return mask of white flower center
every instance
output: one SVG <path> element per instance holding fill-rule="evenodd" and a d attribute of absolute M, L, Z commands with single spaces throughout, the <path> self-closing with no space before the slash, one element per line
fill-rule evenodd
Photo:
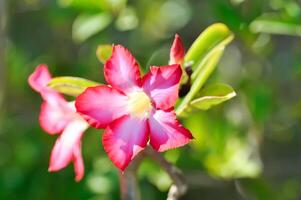
<path fill-rule="evenodd" d="M 150 99 L 144 92 L 140 91 L 136 92 L 133 92 L 129 95 L 127 96 L 129 97 L 128 106 L 129 111 L 133 116 L 141 118 L 143 117 L 147 117 L 152 107 Z"/>

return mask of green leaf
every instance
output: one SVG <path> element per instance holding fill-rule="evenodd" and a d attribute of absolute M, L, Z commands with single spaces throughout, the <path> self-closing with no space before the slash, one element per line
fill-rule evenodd
<path fill-rule="evenodd" d="M 207 110 L 213 106 L 220 104 L 232 98 L 237 95 L 236 94 L 234 90 L 233 90 L 231 86 L 224 84 L 218 83 L 220 84 L 213 84 L 206 87 L 200 92 L 200 97 L 191 101 L 190 105 L 195 108 L 203 110 Z"/>
<path fill-rule="evenodd" d="M 189 92 L 188 93 L 177 107 L 176 112 L 178 116 L 182 116 L 184 117 L 186 112 L 185 109 L 189 109 L 189 104 L 192 100 L 199 92 L 203 85 L 217 65 L 223 53 L 224 49 L 224 47 L 220 47 L 211 52 L 203 60 L 199 65 L 201 65 L 197 67 L 201 68 L 201 69 L 198 75 L 195 80 L 194 80 Z"/>
<path fill-rule="evenodd" d="M 262 163 L 254 147 L 254 145 L 250 144 L 252 142 L 244 141 L 237 137 L 231 137 L 226 138 L 225 145 L 222 151 L 218 152 L 219 151 L 212 151 L 207 157 L 204 162 L 205 166 L 212 175 L 223 178 L 227 179 L 232 178 L 241 178 L 245 177 L 254 178 L 259 176 L 262 170 Z"/>
<path fill-rule="evenodd" d="M 99 85 L 101 85 L 101 84 L 96 82 L 81 78 L 77 77 L 73 77 L 66 76 L 62 77 L 57 77 L 53 78 L 49 81 L 48 86 L 49 87 L 61 93 L 72 96 L 76 96 L 75 97 L 82 93 L 87 87 L 91 87 Z"/>
<path fill-rule="evenodd" d="M 233 38 L 232 32 L 228 29 L 226 25 L 219 23 L 210 26 L 203 32 L 200 35 L 192 45 L 185 56 L 185 61 L 186 65 L 190 63 L 192 68 L 193 72 L 191 76 L 191 81 L 192 85 L 190 90 L 188 94 L 184 98 L 177 107 L 176 112 L 179 116 L 185 115 L 185 109 L 187 109 L 190 102 L 199 92 L 202 87 L 212 73 L 216 67 L 224 51 L 225 47 Z"/>
<path fill-rule="evenodd" d="M 301 24 L 297 23 L 288 22 L 276 16 L 270 15 L 266 15 L 256 19 L 251 23 L 249 27 L 252 32 L 257 33 L 266 33 L 273 34 L 286 35 L 297 36 L 301 36 Z"/>
<path fill-rule="evenodd" d="M 139 22 L 136 11 L 134 7 L 125 7 L 120 13 L 116 21 L 115 25 L 118 30 L 122 31 L 126 31 L 131 30 L 137 27 Z"/>
<path fill-rule="evenodd" d="M 127 0 L 97 0 L 101 2 L 103 8 L 104 8 L 109 11 L 113 13 L 114 16 L 118 15 L 122 9 L 124 9 L 127 3 Z"/>
<path fill-rule="evenodd" d="M 100 45 L 98 46 L 96 51 L 96 55 L 99 61 L 104 64 L 111 56 L 113 47 L 111 46 L 113 45 L 106 44 L 104 45 Z"/>
<path fill-rule="evenodd" d="M 185 56 L 185 63 L 192 63 L 192 67 L 193 71 L 199 71 L 198 67 L 200 62 L 214 49 L 219 47 L 223 47 L 230 43 L 233 39 L 234 37 L 232 33 L 228 28 L 227 26 L 221 23 L 217 23 L 210 26 L 202 32 L 199 36 L 191 46 L 187 52 Z"/>
<path fill-rule="evenodd" d="M 99 32 L 105 28 L 111 23 L 112 19 L 112 17 L 110 13 L 106 12 L 101 12 L 103 13 L 93 14 L 82 14 L 78 16 L 75 20 L 73 24 L 72 31 L 72 36 L 74 40 L 75 41 L 80 43 Z"/>
<path fill-rule="evenodd" d="M 82 11 L 100 11 L 104 10 L 103 7 L 103 3 L 99 0 L 84 0 L 86 1 L 78 0 L 57 0 L 59 6 L 65 8 L 65 7 L 72 8 Z"/>

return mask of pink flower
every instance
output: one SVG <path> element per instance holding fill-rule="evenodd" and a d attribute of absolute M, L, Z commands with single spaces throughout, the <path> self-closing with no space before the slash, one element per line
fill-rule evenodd
<path fill-rule="evenodd" d="M 184 46 L 180 37 L 178 34 L 176 34 L 170 51 L 170 59 L 169 64 L 180 64 L 182 65 L 184 61 L 185 51 Z"/>
<path fill-rule="evenodd" d="M 74 162 L 75 177 L 76 181 L 80 181 L 84 174 L 84 165 L 81 153 L 81 138 L 84 132 L 88 128 L 88 124 L 84 121 L 80 115 L 76 113 L 74 102 L 67 102 L 61 94 L 47 87 L 47 85 L 51 78 L 51 76 L 46 65 L 39 65 L 29 77 L 28 81 L 31 87 L 36 91 L 40 93 L 44 101 L 41 106 L 41 110 L 39 118 L 41 127 L 48 133 L 52 135 L 55 134 L 60 134 L 59 138 L 57 139 L 51 154 L 49 169 L 51 172 L 60 170 L 66 167 L 69 163 Z"/>
<path fill-rule="evenodd" d="M 178 97 L 179 83 L 182 73 L 181 66 L 177 64 L 159 67 L 152 66 L 147 74 L 141 78 L 138 64 L 135 59 L 127 49 L 120 45 L 113 46 L 112 56 L 106 63 L 104 67 L 104 74 L 108 85 L 87 88 L 82 94 L 77 97 L 75 105 L 78 112 L 93 126 L 97 128 L 106 128 L 102 138 L 102 142 L 105 150 L 112 161 L 119 169 L 123 170 L 127 167 L 129 163 L 140 151 L 144 149 L 149 141 L 151 146 L 156 150 L 160 152 L 185 145 L 193 138 L 190 132 L 181 125 L 177 119 L 173 107 Z"/>

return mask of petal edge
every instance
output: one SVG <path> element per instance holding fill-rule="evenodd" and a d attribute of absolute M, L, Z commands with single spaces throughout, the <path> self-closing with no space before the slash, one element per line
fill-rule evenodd
<path fill-rule="evenodd" d="M 180 123 L 176 118 L 176 115 L 174 111 L 169 111 L 157 110 L 152 113 L 152 114 L 149 120 L 150 132 L 150 143 L 153 148 L 158 151 L 161 152 L 171 149 L 183 146 L 190 142 L 193 137 L 189 130 L 183 127 Z"/>
<path fill-rule="evenodd" d="M 179 84 L 182 74 L 182 70 L 179 64 L 170 65 L 158 67 L 154 66 L 150 67 L 150 72 L 145 75 L 142 80 L 143 84 L 143 88 L 146 93 L 151 97 L 154 102 L 157 109 L 161 109 L 166 110 L 174 106 L 178 97 L 179 88 Z"/>
<path fill-rule="evenodd" d="M 77 112 L 81 114 L 84 119 L 92 126 L 96 128 L 104 128 L 116 119 L 126 114 L 127 114 L 127 97 L 116 90 L 108 86 L 102 85 L 103 86 L 89 87 L 81 94 L 76 98 L 75 106 L 77 110 Z"/>
<path fill-rule="evenodd" d="M 109 60 L 105 63 L 104 68 L 104 75 L 107 82 L 110 85 L 114 88 L 119 90 L 120 91 L 125 93 L 129 92 L 138 87 L 140 87 L 141 83 L 140 72 L 139 66 L 137 62 L 128 49 L 127 49 L 121 45 L 114 45 L 113 48 L 112 54 Z"/>
<path fill-rule="evenodd" d="M 106 128 L 104 135 L 103 133 L 102 141 L 104 148 L 114 165 L 123 171 L 139 152 L 144 149 L 147 144 L 148 138 L 148 124 L 146 119 L 133 118 L 128 115 L 116 120 Z"/>

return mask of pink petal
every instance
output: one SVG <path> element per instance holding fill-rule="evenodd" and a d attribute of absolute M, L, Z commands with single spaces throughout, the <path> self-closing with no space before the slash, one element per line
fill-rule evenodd
<path fill-rule="evenodd" d="M 113 46 L 112 56 L 111 57 L 105 64 L 104 68 L 104 72 L 105 78 L 108 83 L 108 84 L 122 92 L 129 92 L 133 90 L 135 88 L 139 87 L 141 83 L 140 76 L 139 66 L 135 59 L 132 55 L 127 49 L 120 45 L 115 45 L 117 46 Z"/>
<path fill-rule="evenodd" d="M 87 123 L 81 119 L 77 119 L 72 122 L 68 125 L 60 136 L 57 140 L 52 151 L 50 159 L 49 171 L 51 172 L 60 170 L 66 167 L 70 163 L 74 160 L 74 165 L 76 176 L 76 180 L 79 181 L 83 177 L 84 171 L 84 167 L 82 158 L 81 153 L 81 138 L 84 132 L 88 127 Z"/>
<path fill-rule="evenodd" d="M 81 142 L 78 142 L 75 147 L 73 152 L 74 166 L 74 170 L 76 177 L 75 175 L 75 180 L 78 182 L 83 178 L 84 174 L 84 164 L 81 151 Z"/>
<path fill-rule="evenodd" d="M 127 97 L 116 90 L 110 87 L 106 86 L 99 86 L 95 87 L 91 87 L 85 90 L 82 94 L 77 97 L 75 105 L 77 110 L 88 122 L 92 126 L 96 128 L 104 128 L 114 120 L 126 114 L 127 114 Z"/>
<path fill-rule="evenodd" d="M 165 110 L 171 108 L 169 107 L 173 107 L 178 97 L 179 83 L 179 82 L 181 78 L 182 72 L 180 65 L 167 65 L 169 66 L 156 67 L 154 66 L 150 68 L 150 72 L 146 74 L 143 78 L 143 88 L 146 93 L 151 97 L 155 104 L 156 108 Z"/>
<path fill-rule="evenodd" d="M 57 92 L 47 87 L 48 82 L 51 80 L 51 76 L 48 69 L 47 65 L 41 64 L 39 65 L 38 65 L 33 73 L 29 76 L 28 81 L 29 85 L 36 91 L 40 93 L 42 97 L 45 101 L 55 101 L 58 99 L 63 99 L 63 97 Z"/>
<path fill-rule="evenodd" d="M 170 51 L 170 59 L 169 64 L 183 64 L 185 53 L 185 51 L 184 46 L 180 37 L 178 34 L 176 34 Z"/>
<path fill-rule="evenodd" d="M 33 73 L 29 76 L 28 81 L 31 87 L 38 92 L 41 92 L 41 90 L 45 89 L 45 88 L 50 80 L 51 80 L 51 76 L 48 69 L 47 65 L 41 64 L 39 65 L 38 65 Z"/>
<path fill-rule="evenodd" d="M 169 149 L 176 148 L 184 145 L 188 143 L 193 137 L 188 129 L 184 128 L 179 122 L 176 118 L 176 113 L 175 115 L 174 111 L 171 111 L 155 110 L 150 117 L 149 121 L 150 131 L 150 143 L 152 147 L 156 150 L 160 152 L 165 151 Z"/>
<path fill-rule="evenodd" d="M 48 66 L 42 64 L 37 67 L 33 73 L 29 76 L 28 81 L 31 87 L 35 90 L 40 93 L 44 101 L 41 107 L 41 111 L 39 119 L 42 128 L 47 132 L 51 134 L 60 133 L 75 114 L 75 108 L 70 105 L 59 93 L 47 87 L 48 82 L 52 79 L 48 69 Z"/>
<path fill-rule="evenodd" d="M 40 124 L 44 131 L 50 134 L 52 134 L 61 133 L 63 130 L 67 125 L 74 117 L 76 113 L 75 114 L 75 110 L 72 110 L 69 106 L 67 102 L 61 102 L 53 103 L 43 102 L 41 106 L 41 110 L 40 114 L 39 119 Z"/>
<path fill-rule="evenodd" d="M 109 157 L 116 166 L 123 171 L 128 165 L 131 160 L 146 146 L 148 139 L 148 124 L 146 119 L 132 118 L 128 115 L 123 117 L 116 120 L 106 128 L 105 132 L 103 135 L 102 141 L 104 148 L 107 153 Z"/>

